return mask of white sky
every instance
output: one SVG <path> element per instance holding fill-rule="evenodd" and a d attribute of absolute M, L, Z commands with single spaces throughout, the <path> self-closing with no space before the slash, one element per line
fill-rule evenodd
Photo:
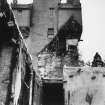
<path fill-rule="evenodd" d="M 82 39 L 85 41 L 81 42 L 80 42 L 79 46 L 80 52 L 82 55 L 82 57 L 85 61 L 92 60 L 93 57 L 96 52 L 99 52 L 105 61 L 105 46 L 104 48 L 105 42 L 105 0 L 81 0 L 82 5 L 82 9 L 83 25 L 83 30 Z M 18 0 L 18 3 L 23 3 L 27 4 L 28 3 L 32 3 L 33 0 Z M 64 2 L 67 0 L 63 0 Z M 12 0 L 8 0 L 10 1 Z"/>
<path fill-rule="evenodd" d="M 81 42 L 80 43 L 80 52 L 82 55 L 83 59 L 87 60 L 85 61 L 92 60 L 93 57 L 96 52 L 99 52 L 104 60 L 105 60 L 105 46 L 104 48 L 105 44 L 105 0 L 81 0 L 82 4 L 82 8 L 83 24 L 83 30 L 82 39 L 85 41 Z"/>

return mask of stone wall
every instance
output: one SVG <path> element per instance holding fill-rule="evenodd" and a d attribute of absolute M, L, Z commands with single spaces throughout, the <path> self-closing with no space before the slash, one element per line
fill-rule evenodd
<path fill-rule="evenodd" d="M 9 78 L 10 71 L 11 59 L 12 51 L 12 47 L 11 47 L 6 44 L 7 45 L 1 45 L 3 46 L 0 45 L 1 46 L 0 51 L 0 105 L 4 105 L 6 101 L 8 89 L 8 84 L 10 83 Z"/>
<path fill-rule="evenodd" d="M 70 67 L 72 68 L 65 68 L 64 71 L 64 82 L 65 98 L 65 105 L 104 105 L 105 99 L 104 100 L 105 96 L 105 68 L 76 68 Z"/>
<path fill-rule="evenodd" d="M 56 23 L 57 25 L 56 20 L 56 8 L 59 0 L 44 0 L 46 1 L 40 0 L 34 0 L 33 3 L 33 17 L 32 19 L 33 27 L 31 27 L 29 40 L 28 38 L 26 42 L 27 44 L 30 52 L 34 57 L 43 47 L 44 49 L 44 47 L 49 41 L 47 37 L 48 28 L 53 28 L 54 26 L 55 30 L 54 28 L 55 32 L 54 32 L 56 35 Z M 55 9 L 52 12 L 54 13 L 51 13 L 50 8 L 51 8 Z"/>

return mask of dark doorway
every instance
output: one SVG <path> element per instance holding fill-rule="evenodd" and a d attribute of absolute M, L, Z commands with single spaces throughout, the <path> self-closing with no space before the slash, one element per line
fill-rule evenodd
<path fill-rule="evenodd" d="M 42 105 L 64 105 L 64 97 L 63 84 L 61 83 L 44 83 L 43 86 L 43 90 L 42 101 Z"/>

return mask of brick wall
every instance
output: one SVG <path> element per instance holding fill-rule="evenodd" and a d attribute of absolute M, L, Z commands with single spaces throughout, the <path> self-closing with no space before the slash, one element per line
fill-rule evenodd
<path fill-rule="evenodd" d="M 12 52 L 11 54 L 12 50 L 12 47 L 10 47 L 7 45 L 2 45 L 2 47 L 0 49 L 0 105 L 4 105 L 5 101 L 6 101 L 6 97 L 8 88 L 9 80 L 9 74 L 10 70 L 11 58 Z"/>

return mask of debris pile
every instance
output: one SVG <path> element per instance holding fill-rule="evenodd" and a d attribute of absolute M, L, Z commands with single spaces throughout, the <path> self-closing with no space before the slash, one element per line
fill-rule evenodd
<path fill-rule="evenodd" d="M 61 69 L 62 65 L 61 67 L 62 63 L 61 58 L 59 57 L 55 57 L 57 56 L 53 53 L 51 53 L 43 52 L 43 53 L 38 55 L 38 71 L 39 71 L 41 76 L 44 77 L 53 78 L 62 77 L 62 67 Z"/>

